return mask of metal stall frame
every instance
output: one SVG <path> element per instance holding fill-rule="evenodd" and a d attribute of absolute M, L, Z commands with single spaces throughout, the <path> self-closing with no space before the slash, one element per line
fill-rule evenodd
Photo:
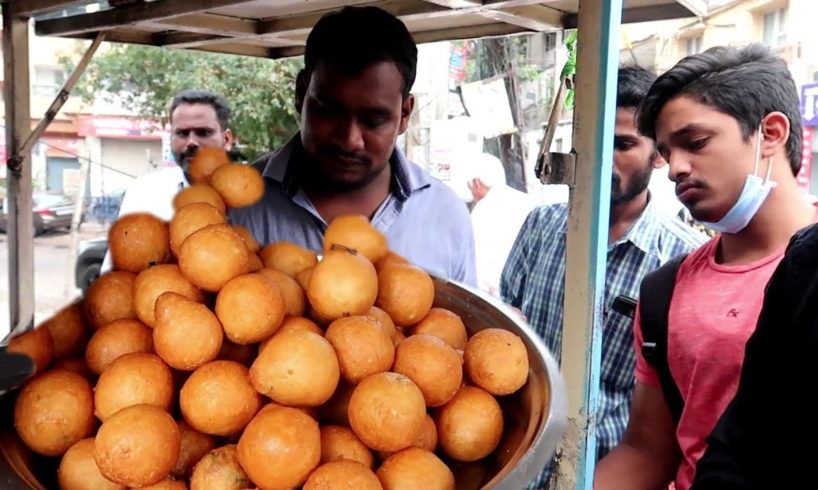
<path fill-rule="evenodd" d="M 95 38 L 103 31 L 109 41 L 153 45 L 274 58 L 301 54 L 306 33 L 325 10 L 351 4 L 377 4 L 406 21 L 418 42 L 507 35 L 522 32 L 579 28 L 574 144 L 575 166 L 570 186 L 570 208 L 567 235 L 565 284 L 571 295 L 565 295 L 562 369 L 568 393 L 569 424 L 558 456 L 557 484 L 560 489 L 592 489 L 596 449 L 595 435 L 601 349 L 601 306 L 606 265 L 613 130 L 620 23 L 702 16 L 707 12 L 705 0 L 365 0 L 320 2 L 318 9 L 298 14 L 251 18 L 224 14 L 246 6 L 257 11 L 311 3 L 304 0 L 174 0 L 102 2 L 102 10 L 88 13 L 77 9 L 96 2 L 85 0 L 0 0 L 3 5 L 3 50 L 4 54 L 7 152 L 18 157 L 9 165 L 9 277 L 12 336 L 32 329 L 34 320 L 33 250 L 30 151 L 24 145 L 30 134 L 28 35 L 30 18 L 34 18 L 36 34 L 76 38 Z M 61 11 L 65 17 L 41 16 Z"/>

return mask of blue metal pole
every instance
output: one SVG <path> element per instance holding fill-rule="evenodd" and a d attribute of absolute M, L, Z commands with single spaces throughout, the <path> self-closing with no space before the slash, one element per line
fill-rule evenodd
<path fill-rule="evenodd" d="M 565 309 L 562 348 L 562 369 L 568 392 L 569 423 L 562 445 L 562 452 L 557 472 L 557 488 L 592 490 L 596 453 L 597 408 L 599 403 L 602 316 L 607 254 L 614 127 L 622 0 L 580 0 L 578 22 L 578 42 L 574 131 L 573 143 L 577 158 L 575 180 L 571 188 L 566 250 Z"/>

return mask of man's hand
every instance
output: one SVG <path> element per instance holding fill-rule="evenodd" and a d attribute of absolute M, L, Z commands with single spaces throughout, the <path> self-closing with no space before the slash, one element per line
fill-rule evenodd
<path fill-rule="evenodd" d="M 662 392 L 660 388 L 643 384 L 638 382 L 635 389 L 629 422 L 622 442 L 600 461 L 596 468 L 594 484 L 594 490 L 653 490 L 665 488 L 673 480 L 678 469 L 681 456 L 675 434 L 675 425 Z"/>

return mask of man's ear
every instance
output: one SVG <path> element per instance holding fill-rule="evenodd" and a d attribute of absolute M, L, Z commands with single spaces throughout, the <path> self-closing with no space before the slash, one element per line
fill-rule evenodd
<path fill-rule="evenodd" d="M 769 158 L 775 155 L 779 150 L 783 149 L 784 154 L 787 154 L 786 146 L 790 136 L 790 122 L 788 117 L 780 112 L 776 111 L 768 114 L 762 121 L 761 127 L 763 135 L 762 148 L 761 147 L 762 158 Z"/>
<path fill-rule="evenodd" d="M 234 142 L 234 138 L 232 134 L 232 131 L 228 128 L 223 132 L 224 144 L 224 148 L 227 152 L 231 151 Z"/>
<path fill-rule="evenodd" d="M 659 169 L 665 166 L 667 162 L 664 158 L 658 151 L 654 150 L 653 154 L 651 158 L 652 160 L 652 164 L 654 169 Z"/>
<path fill-rule="evenodd" d="M 404 100 L 402 104 L 401 111 L 401 116 L 399 128 L 399 134 L 403 134 L 406 130 L 414 108 L 415 102 L 414 96 L 410 94 Z"/>
<path fill-rule="evenodd" d="M 299 115 L 301 114 L 309 83 L 309 75 L 304 68 L 296 75 L 294 101 L 296 110 Z"/>

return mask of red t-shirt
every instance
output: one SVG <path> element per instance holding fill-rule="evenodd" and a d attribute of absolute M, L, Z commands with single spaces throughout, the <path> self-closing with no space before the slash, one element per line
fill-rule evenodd
<path fill-rule="evenodd" d="M 705 451 L 706 439 L 735 394 L 744 357 L 745 344 L 755 328 L 762 305 L 765 289 L 786 248 L 751 264 L 735 266 L 720 265 L 714 261 L 720 238 L 716 237 L 692 253 L 681 265 L 678 272 L 669 314 L 668 337 L 668 366 L 684 400 L 684 407 L 676 433 L 683 456 L 675 481 L 677 490 L 687 490 L 693 482 L 696 463 Z M 637 359 L 635 372 L 637 381 L 644 384 L 659 387 L 659 380 L 655 370 L 641 355 L 642 338 L 641 323 L 638 313 L 634 324 Z"/>

